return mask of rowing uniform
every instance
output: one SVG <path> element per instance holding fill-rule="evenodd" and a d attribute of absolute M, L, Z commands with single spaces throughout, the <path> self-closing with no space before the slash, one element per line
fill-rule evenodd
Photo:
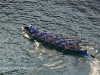
<path fill-rule="evenodd" d="M 67 47 L 67 43 L 65 42 L 62 43 L 65 48 Z"/>
<path fill-rule="evenodd" d="M 33 29 L 31 29 L 31 34 L 35 34 L 35 30 Z"/>
<path fill-rule="evenodd" d="M 50 33 L 47 35 L 50 37 L 52 37 L 52 34 Z"/>
<path fill-rule="evenodd" d="M 44 36 L 46 42 L 48 40 L 48 36 L 46 34 Z"/>
<path fill-rule="evenodd" d="M 39 30 L 38 31 L 38 27 L 35 31 L 36 34 L 38 34 Z"/>
<path fill-rule="evenodd" d="M 42 33 L 43 33 L 44 36 L 46 33 L 45 29 Z"/>
<path fill-rule="evenodd" d="M 73 45 L 72 42 L 68 42 L 68 45 L 71 46 Z"/>
<path fill-rule="evenodd" d="M 51 35 L 50 40 L 50 42 L 54 42 L 54 39 Z"/>
<path fill-rule="evenodd" d="M 59 45 L 61 44 L 61 40 L 59 40 L 56 42 L 58 46 Z"/>
<path fill-rule="evenodd" d="M 63 39 L 61 39 L 61 43 L 64 43 L 65 40 Z"/>
<path fill-rule="evenodd" d="M 38 37 L 42 37 L 43 33 L 41 31 L 39 34 L 38 32 Z"/>
<path fill-rule="evenodd" d="M 56 36 L 58 35 L 54 36 L 54 39 L 58 40 L 58 36 Z"/>

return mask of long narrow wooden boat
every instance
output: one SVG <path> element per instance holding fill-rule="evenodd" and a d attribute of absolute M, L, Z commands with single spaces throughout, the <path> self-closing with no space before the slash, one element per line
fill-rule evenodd
<path fill-rule="evenodd" d="M 90 61 L 92 60 L 90 59 L 95 57 L 93 55 L 89 55 L 87 52 L 87 50 L 81 50 L 83 49 L 78 50 L 74 50 L 66 48 L 66 49 L 63 47 L 56 44 L 54 44 L 50 42 L 44 40 L 36 36 L 33 36 L 29 31 L 29 27 L 25 26 L 22 26 L 23 34 L 23 36 L 28 38 L 32 40 L 35 40 L 43 45 L 43 46 L 48 47 L 52 49 L 54 49 L 58 51 L 63 53 L 64 54 L 71 54 L 79 56 L 84 56 L 82 57 L 88 58 L 89 62 Z"/>

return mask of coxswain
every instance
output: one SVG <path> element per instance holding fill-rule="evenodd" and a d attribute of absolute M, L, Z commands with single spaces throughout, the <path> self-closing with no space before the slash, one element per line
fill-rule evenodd
<path fill-rule="evenodd" d="M 29 27 L 29 31 L 30 33 L 33 28 L 33 25 L 31 23 Z"/>
<path fill-rule="evenodd" d="M 76 40 L 76 48 L 77 50 L 80 49 L 79 43 L 77 39 Z"/>

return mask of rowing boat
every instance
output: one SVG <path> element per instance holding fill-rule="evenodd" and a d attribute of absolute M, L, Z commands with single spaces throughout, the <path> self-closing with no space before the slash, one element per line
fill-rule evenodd
<path fill-rule="evenodd" d="M 46 41 L 36 36 L 32 36 L 32 34 L 30 32 L 29 34 L 28 27 L 24 26 L 26 27 L 22 26 L 24 37 L 26 37 L 30 39 L 35 40 L 43 45 L 48 46 L 55 49 L 56 50 L 65 54 L 73 54 L 81 56 L 88 56 L 87 51 L 88 50 L 81 50 L 83 49 L 77 50 L 76 50 L 65 48 L 56 44 Z"/>

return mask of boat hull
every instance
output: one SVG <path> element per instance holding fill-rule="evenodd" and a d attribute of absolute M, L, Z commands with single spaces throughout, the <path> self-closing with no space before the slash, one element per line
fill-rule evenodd
<path fill-rule="evenodd" d="M 88 50 L 76 50 L 66 49 L 63 47 L 57 45 L 44 40 L 35 36 L 31 36 L 33 35 L 29 33 L 28 30 L 23 28 L 23 33 L 27 34 L 28 36 L 29 38 L 30 36 L 30 40 L 33 40 L 31 41 L 35 40 L 40 43 L 42 43 L 40 44 L 51 49 L 52 51 L 54 49 L 58 51 L 64 53 L 62 54 L 67 54 L 81 56 L 88 56 L 87 51 Z M 28 38 L 25 36 L 24 36 L 24 37 Z"/>

